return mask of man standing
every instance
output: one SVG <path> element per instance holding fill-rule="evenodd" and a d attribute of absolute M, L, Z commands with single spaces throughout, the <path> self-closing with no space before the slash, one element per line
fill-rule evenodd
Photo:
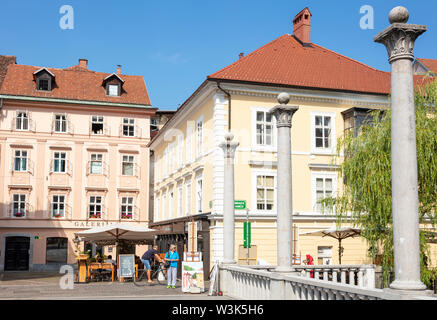
<path fill-rule="evenodd" d="M 154 260 L 164 263 L 164 260 L 159 257 L 158 252 L 158 247 L 159 246 L 155 245 L 153 247 L 144 253 L 141 259 L 142 263 L 143 261 L 144 266 L 147 271 L 148 283 L 154 283 L 151 279 L 151 264 L 152 264 Z"/>

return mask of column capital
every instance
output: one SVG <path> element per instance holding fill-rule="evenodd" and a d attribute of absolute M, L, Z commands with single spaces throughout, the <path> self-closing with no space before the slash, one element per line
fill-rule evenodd
<path fill-rule="evenodd" d="M 389 58 L 389 63 L 399 59 L 407 59 L 414 60 L 414 56 L 413 52 L 415 41 L 419 36 L 427 30 L 426 25 L 406 24 L 409 14 L 407 9 L 403 7 L 396 7 L 389 13 L 389 20 L 391 25 L 382 31 L 374 37 L 374 41 L 380 43 L 384 44 L 387 50 Z"/>
<path fill-rule="evenodd" d="M 290 98 L 288 94 L 284 92 L 279 94 L 277 99 L 280 104 L 276 106 L 269 110 L 269 113 L 273 115 L 276 119 L 278 128 L 283 127 L 290 127 L 291 129 L 291 124 L 292 118 L 294 114 L 299 108 L 298 106 L 287 106 L 288 101 L 289 103 Z"/>
<path fill-rule="evenodd" d="M 232 141 L 233 137 L 234 137 L 232 133 L 230 132 L 229 132 L 225 134 L 225 141 L 221 142 L 219 145 L 219 147 L 223 149 L 225 158 L 234 158 L 236 149 L 239 145 L 239 143 L 235 141 Z"/>

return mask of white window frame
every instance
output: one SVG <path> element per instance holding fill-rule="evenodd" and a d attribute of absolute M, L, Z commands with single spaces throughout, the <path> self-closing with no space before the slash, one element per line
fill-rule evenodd
<path fill-rule="evenodd" d="M 122 133 L 123 137 L 135 137 L 136 135 L 135 118 L 131 118 L 126 117 L 122 118 Z M 130 132 L 129 127 L 133 127 L 133 135 L 131 135 L 129 134 Z M 125 134 L 124 126 L 128 127 L 127 130 L 127 132 L 128 134 Z"/>
<path fill-rule="evenodd" d="M 178 191 L 177 200 L 177 218 L 182 217 L 182 200 L 183 194 L 182 185 L 180 182 L 177 187 Z"/>
<path fill-rule="evenodd" d="M 20 193 L 12 194 L 12 199 L 11 216 L 14 218 L 25 218 L 27 215 L 27 194 Z M 15 212 L 16 213 L 14 209 L 15 205 L 13 204 L 17 203 L 18 205 L 18 210 L 21 212 L 22 209 L 24 214 L 20 217 L 15 216 Z M 18 196 L 18 200 L 16 201 L 14 200 L 15 196 Z M 24 200 L 22 200 L 22 198 L 24 195 Z M 20 208 L 23 206 L 25 208 Z"/>
<path fill-rule="evenodd" d="M 262 170 L 258 169 L 256 170 L 252 170 L 252 208 L 251 212 L 258 214 L 269 215 L 276 215 L 277 213 L 277 207 L 278 203 L 277 198 L 277 174 L 276 170 Z M 273 176 L 274 180 L 274 195 L 273 210 L 258 210 L 257 207 L 257 177 L 261 175 L 264 176 Z"/>
<path fill-rule="evenodd" d="M 30 121 L 29 112 L 26 110 L 18 110 L 16 111 L 15 124 L 15 130 L 20 131 L 29 131 L 30 129 Z M 27 129 L 23 129 L 25 121 L 27 124 Z M 20 119 L 21 128 L 18 127 L 18 120 Z M 24 115 L 25 116 L 20 116 L 20 115 Z"/>
<path fill-rule="evenodd" d="M 155 214 L 154 221 L 157 222 L 155 221 L 160 221 L 160 195 L 158 194 L 156 194 L 155 199 Z"/>
<path fill-rule="evenodd" d="M 177 136 L 177 150 L 178 156 L 177 154 L 178 162 L 178 168 L 180 168 L 182 167 L 184 162 L 183 161 L 184 142 L 184 138 L 182 133 Z"/>
<path fill-rule="evenodd" d="M 66 217 L 66 195 L 64 194 L 54 194 L 52 195 L 51 208 L 51 216 L 52 218 L 61 219 Z M 62 205 L 63 205 L 63 211 L 61 216 L 59 217 L 55 217 L 55 211 L 60 211 L 59 206 Z M 60 201 L 60 197 L 63 197 L 63 201 Z M 58 201 L 55 201 L 55 197 L 59 198 L 58 199 Z M 57 210 L 54 209 L 55 205 L 57 205 Z"/>
<path fill-rule="evenodd" d="M 53 157 L 52 172 L 55 173 L 66 173 L 67 171 L 67 152 L 59 151 L 54 151 L 53 153 Z M 58 160 L 59 162 L 58 171 L 55 171 L 55 161 Z M 64 171 L 61 170 L 62 166 L 61 165 L 62 161 L 64 161 Z M 61 156 L 63 153 L 65 156 L 63 159 Z M 56 154 L 60 155 L 58 156 L 60 157 L 56 158 Z"/>
<path fill-rule="evenodd" d="M 186 135 L 186 146 L 185 144 L 186 152 L 185 150 L 186 157 L 185 162 L 186 164 L 190 164 L 192 162 L 193 156 L 192 158 L 193 152 L 193 136 L 194 128 L 193 121 L 189 121 L 187 122 Z"/>
<path fill-rule="evenodd" d="M 120 96 L 119 91 L 119 87 L 121 87 L 117 84 L 108 84 L 108 94 L 106 95 L 111 96 Z M 110 89 L 115 87 L 116 88 L 116 92 L 110 91 L 112 90 Z"/>
<path fill-rule="evenodd" d="M 196 214 L 201 214 L 203 209 L 203 177 L 204 176 L 200 175 L 196 177 Z M 199 190 L 199 185 L 200 187 L 200 193 Z"/>
<path fill-rule="evenodd" d="M 185 183 L 185 206 L 186 216 L 188 216 L 191 214 L 192 206 L 192 184 L 191 179 L 187 179 Z"/>
<path fill-rule="evenodd" d="M 121 161 L 121 175 L 124 176 L 135 176 L 135 156 L 130 154 L 122 154 Z M 123 171 L 125 163 L 126 164 L 132 164 L 132 174 L 125 174 Z M 127 157 L 127 161 L 125 161 L 125 157 Z M 130 161 L 130 159 L 132 156 L 132 161 Z"/>
<path fill-rule="evenodd" d="M 168 219 L 173 219 L 174 217 L 174 188 L 172 188 L 174 187 L 170 188 L 168 193 L 169 195 L 168 200 L 169 204 L 168 211 Z"/>
<path fill-rule="evenodd" d="M 257 144 L 257 112 L 262 112 L 267 113 L 272 108 L 268 107 L 251 107 L 251 128 L 252 132 L 251 139 L 251 147 L 253 151 L 273 152 L 277 152 L 277 136 L 276 119 L 272 114 L 272 145 L 261 145 Z"/>
<path fill-rule="evenodd" d="M 314 111 L 310 113 L 311 121 L 311 154 L 328 154 L 330 155 L 335 153 L 336 147 L 336 129 L 335 131 L 336 123 L 336 112 L 324 112 Z M 316 127 L 315 124 L 315 120 L 316 116 L 331 117 L 331 129 L 330 140 L 331 148 L 316 148 L 316 140 L 315 131 Z"/>
<path fill-rule="evenodd" d="M 103 213 L 104 207 L 104 197 L 100 195 L 89 195 L 88 198 L 88 206 L 87 210 L 88 218 L 91 219 L 103 219 L 103 217 L 104 211 Z M 100 205 L 100 218 L 92 218 L 91 215 L 91 208 L 89 208 L 93 205 L 94 207 L 94 213 L 97 213 L 98 211 L 95 207 Z M 100 202 L 97 202 L 97 198 L 100 198 Z M 91 198 L 94 198 L 94 202 L 90 201 L 93 199 Z"/>
<path fill-rule="evenodd" d="M 203 115 L 199 117 L 196 122 L 196 158 L 198 158 L 202 157 L 203 153 L 204 141 L 204 119 Z M 200 127 L 200 131 L 199 129 Z"/>
<path fill-rule="evenodd" d="M 321 214 L 321 212 L 317 211 L 316 208 L 317 197 L 316 180 L 317 178 L 321 178 L 325 179 L 328 178 L 332 179 L 332 195 L 334 198 L 337 194 L 337 178 L 338 174 L 339 173 L 335 172 L 319 171 L 321 172 L 312 172 L 311 175 L 311 183 L 312 205 L 312 212 L 319 214 Z M 334 211 L 331 213 L 333 214 L 336 212 Z M 325 193 L 325 188 L 324 191 Z"/>
<path fill-rule="evenodd" d="M 120 219 L 123 220 L 134 220 L 135 210 L 135 198 L 132 196 L 122 196 L 120 200 Z M 131 209 L 131 218 L 122 218 L 123 209 L 124 205 L 126 208 L 128 214 L 129 212 L 129 206 Z M 128 201 L 131 200 L 131 202 Z"/>
<path fill-rule="evenodd" d="M 56 133 L 68 133 L 68 118 L 66 114 L 64 112 L 63 114 L 59 113 L 55 113 L 54 116 L 54 124 L 53 131 Z M 56 130 L 57 128 L 57 122 L 59 122 L 59 129 L 61 130 Z M 65 118 L 63 120 L 62 118 L 58 120 L 55 118 L 59 117 L 57 116 Z M 65 124 L 65 132 L 63 129 L 62 131 L 63 125 L 64 122 Z"/>
<path fill-rule="evenodd" d="M 164 220 L 168 217 L 166 217 L 167 201 L 166 191 L 164 191 L 162 195 L 162 220 Z"/>
<path fill-rule="evenodd" d="M 105 127 L 104 116 L 96 115 L 92 115 L 91 118 L 91 133 L 94 135 L 104 135 L 105 133 Z M 94 131 L 92 129 L 93 124 L 100 124 L 102 125 L 102 129 L 101 133 L 94 133 Z"/>
<path fill-rule="evenodd" d="M 16 149 L 12 151 L 14 155 L 13 160 L 14 158 L 13 165 L 13 171 L 18 172 L 26 172 L 28 171 L 29 163 L 29 152 L 28 150 Z M 17 159 L 19 159 L 19 168 L 17 171 L 17 167 L 16 165 Z M 23 168 L 23 161 L 25 158 L 25 168 Z M 25 151 L 26 155 L 24 156 L 23 154 Z M 19 154 L 17 157 L 17 152 L 19 152 Z"/>
<path fill-rule="evenodd" d="M 89 174 L 97 174 L 101 175 L 104 174 L 103 164 L 104 162 L 104 157 L 103 153 L 92 153 L 91 152 L 90 157 Z M 93 162 L 100 162 L 101 164 L 101 171 L 100 173 L 92 172 L 93 164 Z M 97 156 L 96 159 L 93 159 L 93 156 Z M 98 159 L 99 157 L 100 155 L 100 159 Z"/>

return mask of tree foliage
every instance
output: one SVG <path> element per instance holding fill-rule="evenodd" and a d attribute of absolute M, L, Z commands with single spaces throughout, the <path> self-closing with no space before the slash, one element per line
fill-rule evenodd
<path fill-rule="evenodd" d="M 355 137 L 352 129 L 337 140 L 337 154 L 333 161 L 340 166 L 339 175 L 344 182 L 342 191 L 339 196 L 322 200 L 323 205 L 330 209 L 334 208 L 337 215 L 337 224 L 351 220 L 354 225 L 362 230 L 362 236 L 367 240 L 369 247 L 368 255 L 375 261 L 378 257 L 383 268 L 385 286 L 389 283 L 394 261 L 393 256 L 392 200 L 391 175 L 391 114 L 389 109 L 384 111 L 372 111 L 369 115 L 369 122 L 360 127 Z M 437 96 L 437 79 L 418 88 L 415 95 L 415 106 L 418 174 L 419 218 L 421 226 L 425 225 L 432 226 L 436 225 L 437 201 L 437 118 L 436 114 Z M 425 233 L 421 230 L 420 237 L 421 243 L 422 281 L 429 285 L 429 274 L 426 267 L 430 263 L 429 256 L 429 247 L 426 241 Z"/>

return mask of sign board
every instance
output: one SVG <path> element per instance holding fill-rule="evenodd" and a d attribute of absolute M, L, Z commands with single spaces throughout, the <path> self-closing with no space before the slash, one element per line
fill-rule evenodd
<path fill-rule="evenodd" d="M 251 222 L 244 222 L 243 232 L 244 240 L 244 248 L 251 247 Z"/>
<path fill-rule="evenodd" d="M 242 210 L 246 209 L 246 200 L 235 200 L 234 203 L 234 209 L 238 210 Z"/>
<path fill-rule="evenodd" d="M 249 249 L 243 247 L 245 246 L 241 245 L 239 247 L 238 264 L 243 265 L 257 265 L 257 247 L 256 245 L 252 245 Z"/>
<path fill-rule="evenodd" d="M 119 276 L 120 278 L 124 278 L 133 277 L 135 273 L 135 256 L 132 254 L 120 254 L 119 257 Z"/>
<path fill-rule="evenodd" d="M 182 264 L 182 292 L 195 292 L 199 290 L 203 293 L 205 291 L 204 278 L 203 266 L 203 262 L 188 262 L 184 261 Z"/>

